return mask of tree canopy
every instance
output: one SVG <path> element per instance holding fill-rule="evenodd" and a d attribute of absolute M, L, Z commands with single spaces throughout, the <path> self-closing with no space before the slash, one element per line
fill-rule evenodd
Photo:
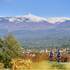
<path fill-rule="evenodd" d="M 3 62 L 5 66 L 6 67 L 10 66 L 10 63 L 11 59 L 21 57 L 22 55 L 22 49 L 21 45 L 18 41 L 17 39 L 16 41 L 16 39 L 13 35 L 9 34 L 9 35 L 3 38 L 4 39 L 0 38 L 0 62 Z"/>

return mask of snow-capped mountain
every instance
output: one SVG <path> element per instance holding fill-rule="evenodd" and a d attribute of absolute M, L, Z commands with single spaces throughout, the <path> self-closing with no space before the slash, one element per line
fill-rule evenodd
<path fill-rule="evenodd" d="M 36 16 L 30 13 L 28 14 L 23 16 L 19 16 L 7 17 L 0 17 L 0 23 L 2 21 L 7 22 L 18 23 L 31 22 L 38 22 L 36 23 L 41 22 L 46 22 L 51 24 L 55 24 L 59 23 L 59 24 L 68 20 L 70 20 L 70 18 L 66 17 L 52 17 L 48 18 Z"/>
<path fill-rule="evenodd" d="M 16 36 L 17 38 L 23 42 L 24 42 L 24 45 L 28 46 L 32 47 L 30 46 L 38 47 L 43 46 L 41 47 L 45 46 L 44 47 L 52 46 L 52 44 L 55 46 L 61 45 L 60 46 L 64 43 L 69 41 L 70 39 L 70 18 L 64 17 L 58 17 L 46 18 L 37 16 L 30 14 L 27 15 L 21 16 L 7 17 L 0 17 L 0 36 L 2 36 L 8 34 L 8 32 L 10 32 Z"/>
<path fill-rule="evenodd" d="M 68 27 L 69 29 L 70 22 L 70 18 L 64 17 L 60 17 L 46 18 L 37 16 L 30 14 L 26 14 L 28 15 L 21 16 L 7 17 L 0 17 L 0 29 L 4 29 L 9 31 L 10 33 L 10 31 L 21 30 L 40 30 L 44 29 L 42 30 L 47 29 L 52 29 L 56 28 L 56 29 L 61 27 L 61 28 L 67 27 L 66 28 Z M 61 26 L 61 25 L 62 25 L 63 26 Z"/>
<path fill-rule="evenodd" d="M 29 14 L 22 16 L 9 17 L 6 17 L 6 21 L 7 20 L 10 22 L 19 22 L 17 23 L 22 22 L 40 22 L 44 21 L 47 22 L 47 19 L 42 17 L 36 16 L 29 13 Z"/>
<path fill-rule="evenodd" d="M 47 18 L 36 16 L 30 13 L 29 14 L 22 16 L 20 16 L 16 17 L 18 16 L 14 17 L 10 17 L 7 19 L 11 22 L 44 22 L 42 21 L 47 22 L 53 24 L 65 22 L 66 20 L 70 20 L 70 18 L 66 17 L 55 17 Z"/>

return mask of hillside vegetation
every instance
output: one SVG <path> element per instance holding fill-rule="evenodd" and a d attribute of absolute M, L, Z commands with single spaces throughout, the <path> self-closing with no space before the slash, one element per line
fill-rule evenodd
<path fill-rule="evenodd" d="M 9 35 L 3 38 L 0 38 L 0 63 L 4 63 L 4 67 L 7 67 L 5 68 L 11 67 L 11 64 L 10 63 L 11 59 L 21 57 L 22 53 L 21 55 L 22 52 L 22 49 L 20 44 L 15 38 L 13 35 L 9 34 Z"/>

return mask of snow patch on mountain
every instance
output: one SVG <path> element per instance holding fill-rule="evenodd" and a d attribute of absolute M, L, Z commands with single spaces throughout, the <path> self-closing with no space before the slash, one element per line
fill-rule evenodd
<path fill-rule="evenodd" d="M 70 18 L 64 17 L 51 17 L 53 18 L 49 18 L 48 17 L 47 22 L 52 23 L 52 24 L 65 22 L 66 20 L 70 20 Z"/>

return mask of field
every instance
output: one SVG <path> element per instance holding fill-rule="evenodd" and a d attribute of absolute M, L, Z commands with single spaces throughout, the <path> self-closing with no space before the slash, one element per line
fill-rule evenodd
<path fill-rule="evenodd" d="M 31 69 L 29 70 L 70 70 L 70 64 L 68 63 L 59 63 L 46 61 L 43 61 L 39 63 L 35 63 L 33 64 Z"/>
<path fill-rule="evenodd" d="M 33 62 L 31 63 L 30 68 L 24 67 L 24 65 L 21 65 L 21 68 L 20 65 L 15 69 L 14 70 L 70 70 L 70 63 L 57 63 L 57 62 L 49 62 L 49 61 Z M 13 70 L 13 69 L 12 70 Z"/>

